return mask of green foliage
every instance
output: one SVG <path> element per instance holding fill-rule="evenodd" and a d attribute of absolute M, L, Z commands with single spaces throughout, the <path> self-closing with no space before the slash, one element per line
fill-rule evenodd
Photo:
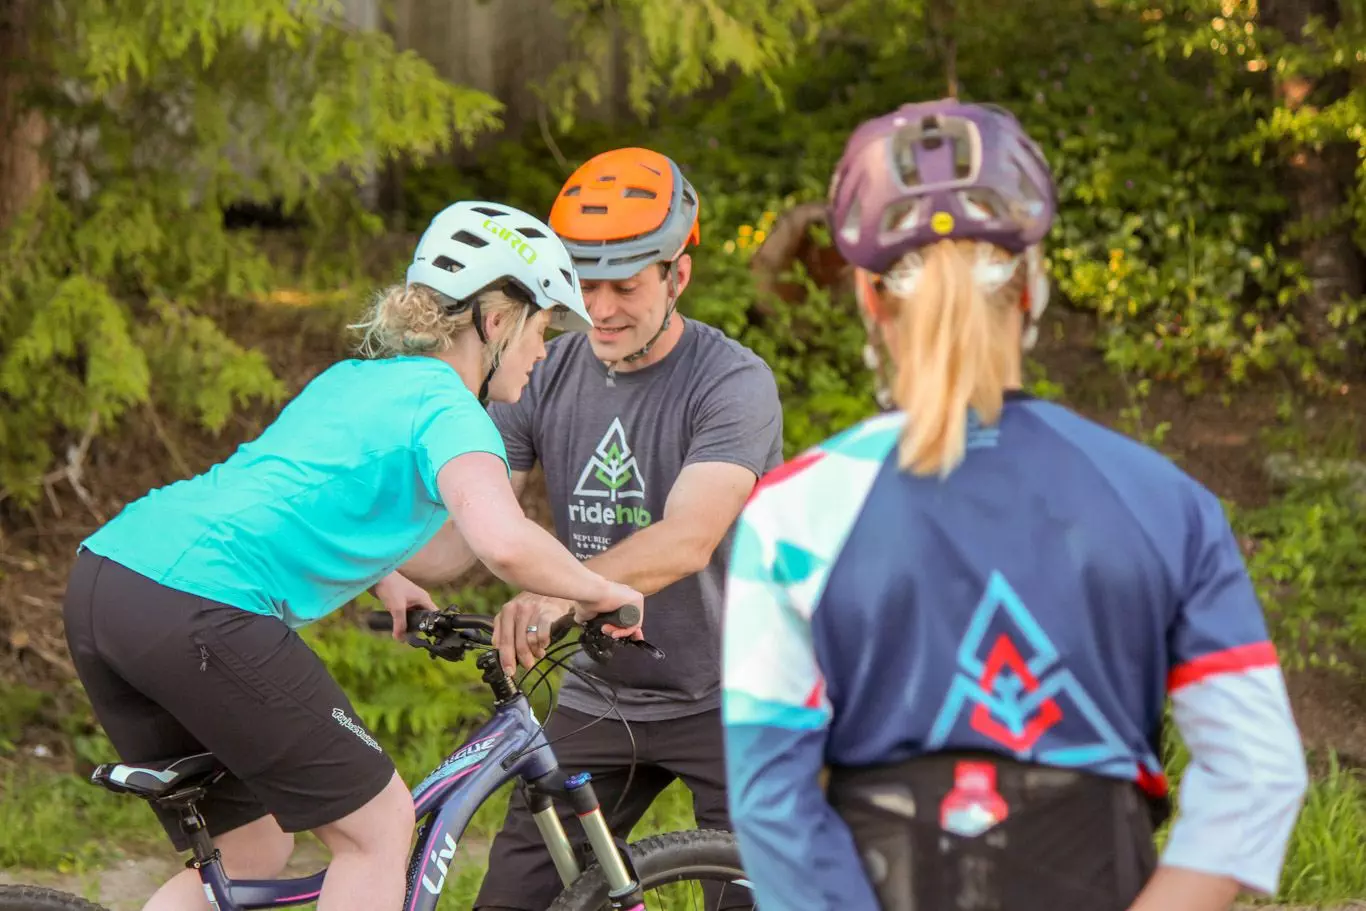
<path fill-rule="evenodd" d="M 1304 286 L 1302 264 L 1284 254 L 1280 234 L 1287 206 L 1273 170 L 1260 166 L 1264 125 L 1277 109 L 1264 77 L 1233 65 L 1215 49 L 1171 55 L 1171 34 L 1153 30 L 1151 14 L 1075 0 L 1051 0 L 1048 29 L 1032 28 L 1038 10 L 985 0 L 959 4 L 954 24 L 961 96 L 1010 106 L 1043 145 L 1057 176 L 1062 211 L 1047 248 L 1057 303 L 1093 312 L 1101 322 L 1100 344 L 1113 368 L 1132 376 L 1137 408 L 1150 380 L 1179 377 L 1195 392 L 1214 374 L 1235 381 L 1286 363 L 1313 375 L 1316 363 L 1303 348 L 1293 306 Z M 613 145 L 644 144 L 669 154 L 681 163 L 703 197 L 703 245 L 683 307 L 755 348 L 776 371 L 785 405 L 790 453 L 870 412 L 870 384 L 861 359 L 862 331 L 851 303 L 816 289 L 800 304 L 762 307 L 744 268 L 775 214 L 799 202 L 820 200 L 848 132 L 860 121 L 909 100 L 944 94 L 943 56 L 923 4 L 905 0 L 896 4 L 851 3 L 830 14 L 812 52 L 773 74 L 782 104 L 759 82 L 738 83 L 724 98 L 691 105 L 649 127 L 580 126 L 558 140 L 571 165 Z M 565 175 L 536 137 L 502 143 L 477 167 L 455 174 L 429 169 L 412 176 L 413 220 L 424 219 L 439 200 L 476 192 L 544 211 Z M 1170 25 L 1187 41 L 1198 24 L 1195 14 Z"/>
<path fill-rule="evenodd" d="M 444 82 L 415 54 L 396 51 L 387 35 L 348 28 L 335 2 L 266 0 L 224 6 L 207 1 L 142 3 L 135 15 L 118 3 L 90 0 L 73 4 L 47 4 L 25 61 L 33 96 L 53 132 L 50 185 L 0 245 L 0 488 L 29 503 L 37 493 L 39 476 L 53 461 L 52 443 L 90 429 L 109 429 L 129 407 L 151 400 L 218 432 L 232 413 L 251 401 L 279 402 L 286 392 L 261 355 L 234 344 L 211 315 L 213 303 L 262 294 L 276 278 L 261 235 L 225 228 L 225 208 L 243 202 L 283 205 L 335 264 L 357 254 L 360 241 L 383 227 L 356 207 L 351 178 L 398 156 L 426 154 L 494 125 L 499 106 L 492 98 Z"/>
<path fill-rule="evenodd" d="M 6 688 L 4 700 L 0 700 L 0 756 L 10 753 L 28 725 L 39 719 L 50 699 L 49 693 L 20 684 Z"/>
<path fill-rule="evenodd" d="M 1366 599 L 1361 554 L 1366 545 L 1366 496 L 1352 490 L 1340 476 L 1298 483 L 1271 505 L 1237 515 L 1235 526 L 1255 544 L 1248 564 L 1271 623 L 1284 666 L 1293 670 L 1309 665 L 1343 665 L 1344 649 L 1357 651 L 1366 639 Z"/>
<path fill-rule="evenodd" d="M 595 0 L 555 0 L 554 7 L 568 22 L 565 39 L 572 58 L 558 70 L 541 91 L 556 112 L 562 128 L 570 125 L 581 100 L 600 101 L 604 74 L 615 68 L 606 66 L 614 53 L 623 59 L 629 105 L 639 115 L 644 116 L 664 100 L 681 98 L 711 84 L 714 73 L 730 71 L 757 79 L 776 90 L 769 73 L 781 65 L 791 63 L 801 43 L 799 36 L 817 28 L 817 9 L 814 0 L 779 0 L 775 3 L 752 0 L 626 0 L 608 5 Z"/>

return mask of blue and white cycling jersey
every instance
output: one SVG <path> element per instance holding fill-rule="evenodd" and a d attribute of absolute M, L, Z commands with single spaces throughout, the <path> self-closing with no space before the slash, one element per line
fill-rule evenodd
<path fill-rule="evenodd" d="M 1274 893 L 1308 776 L 1281 671 L 1235 538 L 1218 499 L 1161 455 L 1058 406 L 1012 392 L 995 427 L 970 426 L 967 458 L 945 481 L 900 472 L 896 450 L 905 415 L 897 412 L 874 417 L 793 460 L 763 479 L 739 520 L 727 586 L 724 645 L 724 715 L 731 808 L 742 856 L 761 906 L 772 911 L 877 908 L 848 829 L 826 801 L 817 779 L 822 767 L 893 763 L 934 752 L 970 749 L 1137 782 L 1153 795 L 1167 791 L 1155 744 L 1169 695 L 1176 724 L 1192 755 L 1163 863 L 1235 878 L 1250 890 Z"/>

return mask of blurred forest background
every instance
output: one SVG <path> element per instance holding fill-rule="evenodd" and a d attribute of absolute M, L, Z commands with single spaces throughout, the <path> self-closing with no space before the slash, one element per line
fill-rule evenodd
<path fill-rule="evenodd" d="M 950 94 L 1008 105 L 1043 145 L 1058 178 L 1063 210 L 1047 247 L 1055 297 L 1029 370 L 1032 389 L 1160 447 L 1225 499 L 1266 605 L 1316 774 L 1278 901 L 1327 905 L 1366 895 L 1366 686 L 1366 463 L 1366 0 L 346 0 L 8 0 L 0 5 L 0 871 L 0 877 L 74 884 L 118 907 L 139 907 L 163 842 L 146 808 L 96 791 L 79 776 L 112 754 L 81 695 L 62 641 L 60 596 L 77 541 L 147 489 L 200 471 L 258 432 L 293 392 L 354 345 L 345 327 L 378 286 L 396 280 L 425 221 L 449 201 L 476 196 L 546 214 L 559 183 L 588 156 L 617 145 L 644 144 L 678 159 L 702 195 L 702 247 L 682 310 L 751 345 L 775 370 L 784 400 L 789 456 L 874 410 L 846 268 L 830 247 L 819 204 L 846 134 L 861 120 L 904 102 Z M 355 606 L 307 634 L 413 782 L 488 710 L 471 669 L 440 667 L 356 625 Z M 498 804 L 479 815 L 448 907 L 460 907 L 479 877 L 483 841 L 502 815 Z M 673 789 L 635 833 L 691 824 L 689 802 Z M 449 596 L 491 611 L 508 592 L 480 575 Z M 544 517 L 543 494 L 532 485 L 526 507 Z M 1179 776 L 1185 755 L 1173 737 L 1170 770 Z"/>

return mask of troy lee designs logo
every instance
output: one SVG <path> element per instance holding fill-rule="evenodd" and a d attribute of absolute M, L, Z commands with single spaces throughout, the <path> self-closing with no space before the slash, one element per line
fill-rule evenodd
<path fill-rule="evenodd" d="M 382 752 L 381 746 L 358 724 L 354 721 L 340 708 L 334 708 L 331 713 L 333 718 L 343 727 L 350 731 L 374 750 Z"/>

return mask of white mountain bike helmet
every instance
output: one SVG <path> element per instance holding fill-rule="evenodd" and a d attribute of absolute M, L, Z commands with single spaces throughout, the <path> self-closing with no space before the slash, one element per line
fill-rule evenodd
<path fill-rule="evenodd" d="M 515 299 L 524 300 L 530 307 L 552 311 L 551 327 L 568 331 L 587 331 L 593 326 L 569 252 L 549 226 L 523 211 L 510 206 L 482 201 L 463 201 L 452 204 L 436 215 L 423 233 L 406 274 L 407 284 L 423 283 L 455 302 L 452 314 L 473 307 L 474 326 L 482 342 L 488 345 L 477 295 L 491 288 L 502 287 Z M 497 355 L 479 391 L 480 402 L 486 404 L 488 385 L 500 362 Z"/>
<path fill-rule="evenodd" d="M 505 282 L 521 289 L 533 307 L 554 311 L 551 326 L 561 330 L 586 331 L 593 325 L 585 307 L 578 278 L 568 251 L 548 225 L 523 211 L 510 206 L 482 201 L 463 201 L 452 204 L 435 216 L 419 240 L 412 262 L 407 271 L 407 283 L 423 283 L 465 306 L 471 305 L 478 293 Z M 482 325 L 475 323 L 482 335 Z"/>

